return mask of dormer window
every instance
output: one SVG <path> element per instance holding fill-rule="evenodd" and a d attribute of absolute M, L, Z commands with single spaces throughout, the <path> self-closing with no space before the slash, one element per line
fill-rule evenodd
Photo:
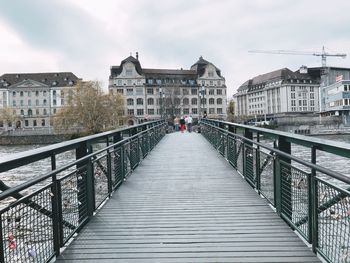
<path fill-rule="evenodd" d="M 73 81 L 69 81 L 69 85 L 73 85 L 74 82 Z"/>
<path fill-rule="evenodd" d="M 213 71 L 209 71 L 208 73 L 208 77 L 214 77 L 214 75 Z"/>
<path fill-rule="evenodd" d="M 126 69 L 126 76 L 132 76 L 132 69 Z"/>
<path fill-rule="evenodd" d="M 53 86 L 56 86 L 57 84 L 56 80 L 55 82 L 54 80 L 52 83 Z"/>

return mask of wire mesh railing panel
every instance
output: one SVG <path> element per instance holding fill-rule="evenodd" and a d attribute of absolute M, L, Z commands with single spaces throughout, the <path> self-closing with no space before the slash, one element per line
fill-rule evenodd
<path fill-rule="evenodd" d="M 244 175 L 244 166 L 243 162 L 244 160 L 243 156 L 244 148 L 244 144 L 241 140 L 237 139 L 236 140 L 236 155 L 235 153 L 236 159 L 236 168 L 238 172 L 242 175 Z"/>
<path fill-rule="evenodd" d="M 60 202 L 62 217 L 61 215 L 62 233 L 62 242 L 66 243 L 72 235 L 76 232 L 78 227 L 87 219 L 86 184 L 85 184 L 87 173 L 86 164 L 70 174 L 63 177 L 58 180 L 59 184 L 59 188 L 61 193 L 61 198 Z"/>
<path fill-rule="evenodd" d="M 25 262 L 46 262 L 54 256 L 53 231 L 52 199 L 53 195 L 51 191 L 51 185 L 49 185 L 44 188 L 40 189 L 29 196 L 17 201 L 1 212 L 1 224 L 3 241 L 4 263 Z"/>
<path fill-rule="evenodd" d="M 112 183 L 112 187 L 115 188 L 122 183 L 123 179 L 124 179 L 123 168 L 122 149 L 123 148 L 119 147 L 114 149 L 113 150 L 110 154 L 111 158 L 111 172 L 112 176 L 111 177 Z"/>
<path fill-rule="evenodd" d="M 309 227 L 309 178 L 311 175 L 283 161 L 280 161 L 281 190 L 281 214 L 283 214 L 305 239 L 309 240 L 309 235 L 308 231 Z"/>
<path fill-rule="evenodd" d="M 128 143 L 124 144 L 123 147 L 123 168 L 124 178 L 128 177 L 131 173 L 132 172 L 131 159 L 131 149 L 130 151 L 131 145 L 129 141 Z"/>
<path fill-rule="evenodd" d="M 228 136 L 227 141 L 227 159 L 232 166 L 235 167 L 236 167 L 237 163 L 236 156 L 236 145 L 235 138 L 231 136 Z"/>
<path fill-rule="evenodd" d="M 275 205 L 274 190 L 274 156 L 270 154 L 263 151 L 259 150 L 259 161 L 260 165 L 258 171 L 259 169 L 260 187 L 260 192 L 274 207 Z"/>
<path fill-rule="evenodd" d="M 140 160 L 140 158 L 138 141 L 137 137 L 130 142 L 130 160 L 131 168 L 134 169 L 135 169 L 138 164 L 139 164 Z"/>
<path fill-rule="evenodd" d="M 107 158 L 107 154 L 105 154 L 97 159 L 93 160 L 93 168 L 94 184 L 95 202 L 95 206 L 96 208 L 100 206 L 103 202 L 109 195 L 108 186 L 108 175 Z"/>
<path fill-rule="evenodd" d="M 227 137 L 225 133 L 221 132 L 218 135 L 218 141 L 217 145 L 218 145 L 217 149 L 221 155 L 225 157 L 227 141 L 226 138 Z"/>
<path fill-rule="evenodd" d="M 253 146 L 245 144 L 245 174 L 246 180 L 248 180 L 251 185 L 256 186 L 257 181 L 256 180 L 256 150 Z"/>
<path fill-rule="evenodd" d="M 318 204 L 317 208 L 318 218 L 317 222 L 318 228 L 318 242 L 317 249 L 325 258 L 331 262 L 350 263 L 350 192 L 342 189 L 317 177 L 317 190 Z"/>

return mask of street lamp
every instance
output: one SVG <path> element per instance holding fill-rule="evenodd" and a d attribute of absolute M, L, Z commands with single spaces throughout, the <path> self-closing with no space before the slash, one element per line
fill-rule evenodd
<path fill-rule="evenodd" d="M 160 112 L 161 118 L 162 120 L 164 116 L 163 109 L 163 99 L 165 96 L 166 95 L 162 92 L 162 88 L 161 87 L 159 88 L 160 98 L 159 102 L 160 106 Z"/>

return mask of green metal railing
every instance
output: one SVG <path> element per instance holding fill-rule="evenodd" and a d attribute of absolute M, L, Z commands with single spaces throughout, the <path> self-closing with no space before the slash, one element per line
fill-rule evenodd
<path fill-rule="evenodd" d="M 0 209 L 0 259 L 0 263 L 27 262 L 48 262 L 60 254 L 60 250 L 68 241 L 77 232 L 87 223 L 97 210 L 123 182 L 163 137 L 166 132 L 166 125 L 164 121 L 155 121 L 136 126 L 86 137 L 41 148 L 12 156 L 7 159 L 0 160 L 0 173 L 5 173 L 10 170 L 47 158 L 51 159 L 51 172 L 34 178 L 22 184 L 12 187 L 7 187 L 1 180 L 0 204 L 8 203 Z M 75 150 L 76 161 L 71 160 L 60 167 L 56 167 L 56 158 L 60 153 Z M 105 146 L 94 152 L 92 145 L 97 143 Z"/>
<path fill-rule="evenodd" d="M 276 208 L 277 213 L 312 246 L 314 252 L 319 254 L 328 262 L 350 262 L 350 177 L 317 164 L 317 151 L 334 154 L 346 158 L 350 158 L 350 144 L 336 142 L 255 127 L 213 120 L 202 120 L 201 125 L 201 133 L 227 160 L 246 180 L 258 193 L 265 197 L 272 206 Z M 295 145 L 309 148 L 310 158 L 301 158 L 291 154 L 291 150 Z M 271 139 L 270 144 L 261 142 L 266 138 Z M 350 167 L 343 167 L 343 171 L 348 173 Z"/>

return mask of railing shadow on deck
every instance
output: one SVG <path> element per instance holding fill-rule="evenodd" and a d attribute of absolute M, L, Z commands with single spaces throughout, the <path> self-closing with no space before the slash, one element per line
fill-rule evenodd
<path fill-rule="evenodd" d="M 278 214 L 312 246 L 314 252 L 318 254 L 328 262 L 350 262 L 350 177 L 317 164 L 317 150 L 341 156 L 346 158 L 350 158 L 350 144 L 336 142 L 249 126 L 220 121 L 203 119 L 201 123 L 201 133 L 227 160 L 246 180 L 257 192 L 266 198 L 276 210 Z M 291 145 L 300 145 L 309 148 L 311 161 L 291 155 Z M 267 138 L 273 139 L 270 144 L 260 142 Z M 350 167 L 344 167 L 344 171 L 348 171 Z"/>
<path fill-rule="evenodd" d="M 0 203 L 6 203 L 5 207 L 0 207 L 0 216 L 1 220 L 0 231 L 0 263 L 25 262 L 49 262 L 56 256 L 60 255 L 60 249 L 87 223 L 97 210 L 123 182 L 163 137 L 166 132 L 166 123 L 162 121 L 155 121 L 123 129 L 102 133 L 44 147 L 11 156 L 0 161 L 0 173 L 2 174 L 13 169 L 48 158 L 51 160 L 51 172 L 35 177 L 24 183 L 10 188 L 0 180 Z M 56 158 L 59 153 L 75 150 L 75 159 L 71 160 L 60 167 L 57 167 Z M 102 144 L 101 149 L 94 151 L 93 144 Z"/>

